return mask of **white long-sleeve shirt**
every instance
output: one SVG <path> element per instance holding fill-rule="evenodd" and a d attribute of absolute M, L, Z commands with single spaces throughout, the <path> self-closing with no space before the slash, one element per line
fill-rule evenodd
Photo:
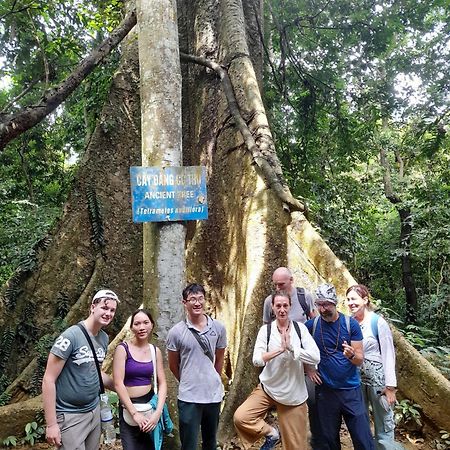
<path fill-rule="evenodd" d="M 378 342 L 372 331 L 371 321 L 373 312 L 370 311 L 360 324 L 363 335 L 363 340 L 364 358 L 371 361 L 382 363 L 385 377 L 385 386 L 397 387 L 397 382 L 395 370 L 395 352 L 392 335 L 391 331 L 387 322 L 380 316 L 377 323 L 378 327 L 378 336 L 380 344 L 379 348 Z"/>
<path fill-rule="evenodd" d="M 281 334 L 279 333 L 275 320 L 271 326 L 271 333 L 269 341 L 269 346 L 267 351 L 267 325 L 262 326 L 258 333 L 253 354 L 253 365 L 264 368 L 259 377 L 264 389 L 269 396 L 278 402 L 285 405 L 298 405 L 306 401 L 308 396 L 305 381 L 303 363 L 317 365 L 320 361 L 320 352 L 314 340 L 307 329 L 303 324 L 298 323 L 301 333 L 303 348 L 301 348 L 300 340 L 294 327 L 291 322 L 290 331 L 290 340 L 292 351 L 286 351 L 265 363 L 262 358 L 263 353 L 279 350 L 281 346 Z"/>

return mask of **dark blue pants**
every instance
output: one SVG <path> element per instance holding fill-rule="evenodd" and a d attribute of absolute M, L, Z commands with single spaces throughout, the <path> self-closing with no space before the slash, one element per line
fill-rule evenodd
<path fill-rule="evenodd" d="M 326 448 L 325 444 L 323 440 L 319 420 L 315 396 L 315 384 L 309 377 L 305 375 L 305 379 L 308 395 L 307 403 L 308 407 L 309 426 L 311 435 L 310 440 L 310 445 L 313 450 L 320 450 Z"/>
<path fill-rule="evenodd" d="M 220 410 L 220 403 L 212 403 L 206 404 L 190 403 L 178 400 L 179 420 L 179 430 L 182 450 L 196 450 L 198 441 L 199 431 L 201 427 L 202 443 L 202 450 L 216 450 L 217 446 L 216 438 L 219 420 Z"/>
<path fill-rule="evenodd" d="M 360 387 L 347 390 L 332 389 L 322 385 L 316 385 L 316 404 L 322 436 L 324 443 L 323 450 L 341 450 L 340 437 L 340 429 L 342 418 L 344 419 L 352 439 L 353 445 L 355 450 L 375 450 L 374 443 L 370 428 L 369 420 L 363 399 Z"/>

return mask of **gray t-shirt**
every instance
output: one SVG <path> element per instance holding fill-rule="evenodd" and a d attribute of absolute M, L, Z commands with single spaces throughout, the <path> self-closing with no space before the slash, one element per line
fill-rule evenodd
<path fill-rule="evenodd" d="M 181 321 L 170 329 L 167 338 L 167 350 L 179 352 L 180 362 L 180 379 L 178 395 L 178 399 L 185 402 L 205 404 L 221 402 L 224 394 L 221 378 L 215 369 L 210 359 L 204 353 L 199 343 L 188 328 L 189 327 L 196 329 L 187 321 Z M 207 316 L 207 326 L 199 333 L 201 338 L 210 348 L 213 355 L 215 355 L 216 350 L 225 348 L 227 344 L 225 327 L 222 323 Z"/>
<path fill-rule="evenodd" d="M 298 299 L 297 293 L 297 289 L 296 287 L 291 295 L 291 307 L 289 315 L 290 319 L 298 322 L 305 323 L 309 319 L 306 315 Z M 271 322 L 275 318 L 272 311 L 272 297 L 271 295 L 266 298 L 264 302 L 263 313 L 263 322 L 267 323 Z M 314 299 L 312 295 L 309 291 L 305 289 L 305 298 L 306 302 L 309 307 L 311 312 L 314 310 Z"/>
<path fill-rule="evenodd" d="M 92 411 L 97 405 L 99 401 L 99 392 L 100 386 L 95 362 L 89 345 L 83 333 L 78 326 L 74 325 L 65 330 L 56 340 L 49 352 L 66 361 L 66 362 L 56 382 L 56 412 L 81 413 Z M 97 336 L 90 335 L 100 366 L 105 358 L 109 339 L 107 334 L 101 329 Z"/>

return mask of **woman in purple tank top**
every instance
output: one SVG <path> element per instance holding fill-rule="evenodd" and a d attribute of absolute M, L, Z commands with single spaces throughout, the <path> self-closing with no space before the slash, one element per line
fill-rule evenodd
<path fill-rule="evenodd" d="M 116 349 L 113 364 L 113 376 L 116 391 L 120 398 L 119 417 L 120 434 L 124 450 L 153 450 L 154 448 L 151 432 L 157 425 L 166 399 L 167 389 L 165 374 L 162 362 L 163 358 L 160 350 L 155 347 L 156 355 L 156 368 L 153 360 L 149 342 L 154 325 L 154 321 L 150 313 L 142 308 L 133 313 L 131 317 L 130 328 L 134 336 L 131 340 L 120 343 Z M 148 403 L 153 395 L 153 375 L 157 375 L 158 391 L 158 402 L 156 410 L 142 411 L 148 408 Z"/>

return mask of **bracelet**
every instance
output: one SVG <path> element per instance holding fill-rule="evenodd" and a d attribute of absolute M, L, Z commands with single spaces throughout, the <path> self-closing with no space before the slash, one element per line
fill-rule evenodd
<path fill-rule="evenodd" d="M 132 415 L 133 418 L 135 414 L 139 413 L 140 412 L 136 410 Z"/>
<path fill-rule="evenodd" d="M 54 423 L 51 425 L 47 425 L 46 428 L 48 428 L 52 427 L 56 425 L 58 425 L 56 421 L 55 423 Z"/>

